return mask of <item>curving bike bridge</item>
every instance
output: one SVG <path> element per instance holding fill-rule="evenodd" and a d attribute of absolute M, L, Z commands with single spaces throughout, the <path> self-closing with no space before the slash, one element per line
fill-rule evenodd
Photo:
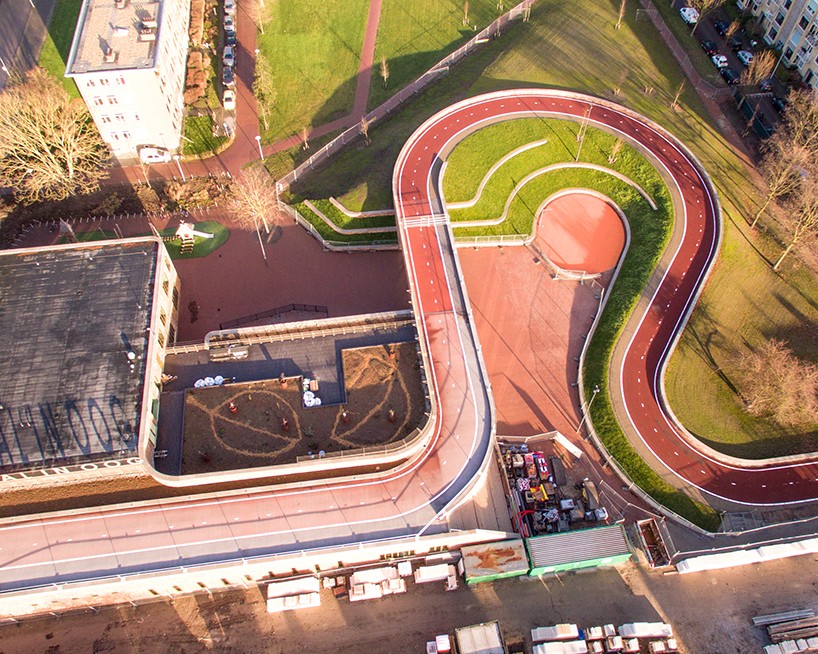
<path fill-rule="evenodd" d="M 624 109 L 587 96 L 548 90 L 515 90 L 476 97 L 451 106 L 425 122 L 404 146 L 394 170 L 393 189 L 400 239 L 406 263 L 432 403 L 425 447 L 417 457 L 386 473 L 302 485 L 50 514 L 3 521 L 0 525 L 0 591 L 21 590 L 73 581 L 82 582 L 129 574 L 341 546 L 369 541 L 412 537 L 446 530 L 445 514 L 466 498 L 490 459 L 494 422 L 490 391 L 455 250 L 451 228 L 438 191 L 440 166 L 454 144 L 484 124 L 525 116 L 555 116 L 585 121 L 621 135 L 647 154 L 675 188 L 680 238 L 649 302 L 635 315 L 623 360 L 617 392 L 633 430 L 671 471 L 705 491 L 738 502 L 763 503 L 803 501 L 818 496 L 818 472 L 814 463 L 796 463 L 754 468 L 726 465 L 697 451 L 682 435 L 662 403 L 661 386 L 662 367 L 694 303 L 718 249 L 721 225 L 714 191 L 691 156 L 669 135 Z"/>

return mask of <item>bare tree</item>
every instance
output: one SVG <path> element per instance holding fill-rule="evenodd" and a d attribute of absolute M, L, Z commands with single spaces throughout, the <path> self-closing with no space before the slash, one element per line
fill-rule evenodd
<path fill-rule="evenodd" d="M 725 0 L 689 0 L 689 5 L 697 10 L 699 14 L 699 19 L 694 26 L 691 34 L 694 35 L 699 24 L 703 21 L 706 16 L 725 2 Z"/>
<path fill-rule="evenodd" d="M 383 82 L 384 88 L 388 87 L 387 86 L 390 73 L 388 61 L 385 56 L 382 55 L 380 63 L 380 72 Z"/>
<path fill-rule="evenodd" d="M 234 179 L 230 189 L 230 196 L 228 208 L 236 224 L 241 229 L 256 230 L 263 256 L 266 260 L 261 234 L 262 225 L 267 234 L 271 234 L 271 227 L 276 228 L 283 220 L 283 215 L 279 209 L 276 185 L 264 166 L 259 164 L 255 164 L 243 170 Z"/>
<path fill-rule="evenodd" d="M 628 68 L 623 68 L 620 72 L 616 85 L 613 89 L 613 95 L 619 96 L 622 91 L 622 87 L 628 78 Z"/>
<path fill-rule="evenodd" d="M 105 167 L 109 153 L 83 101 L 70 98 L 60 84 L 43 69 L 37 68 L 27 74 L 23 80 L 8 87 L 0 96 L 0 184 L 14 189 L 19 198 L 28 202 L 50 199 L 62 199 L 79 191 L 89 191 L 98 187 L 99 181 L 108 176 Z"/>
<path fill-rule="evenodd" d="M 797 192 L 793 193 L 788 204 L 780 217 L 780 221 L 788 236 L 786 244 L 773 269 L 778 270 L 786 257 L 795 247 L 801 244 L 806 240 L 814 240 L 818 226 L 818 164 L 814 156 L 809 167 L 801 172 L 801 181 Z"/>
<path fill-rule="evenodd" d="M 685 88 L 685 81 L 682 81 L 679 85 L 674 96 L 673 100 L 670 107 L 676 111 L 680 108 L 679 101 L 682 94 Z"/>
<path fill-rule="evenodd" d="M 743 72 L 740 79 L 741 84 L 748 85 L 754 85 L 771 76 L 773 70 L 775 66 L 776 58 L 773 52 L 768 50 L 760 52 L 754 56 L 749 65 Z"/>
<path fill-rule="evenodd" d="M 765 142 L 761 170 L 767 186 L 767 193 L 751 224 L 754 227 L 762 215 L 772 203 L 787 197 L 795 191 L 804 178 L 803 173 L 815 164 L 818 151 L 818 96 L 815 91 L 798 91 L 790 93 L 788 107 L 778 131 Z"/>
<path fill-rule="evenodd" d="M 272 4 L 268 4 L 263 0 L 250 0 L 245 6 L 250 14 L 251 18 L 256 25 L 261 34 L 264 34 L 265 23 L 269 22 L 271 18 L 271 14 Z"/>
<path fill-rule="evenodd" d="M 736 35 L 740 28 L 741 24 L 739 20 L 733 20 L 728 26 L 725 32 L 724 38 L 729 41 L 731 39 Z"/>
<path fill-rule="evenodd" d="M 608 163 L 611 165 L 615 164 L 619 157 L 623 146 L 623 141 L 620 139 L 616 139 L 613 144 L 607 158 Z"/>
<path fill-rule="evenodd" d="M 818 90 L 802 90 L 789 93 L 787 110 L 783 118 L 784 127 L 793 143 L 802 146 L 809 152 L 815 152 L 818 148 Z"/>
<path fill-rule="evenodd" d="M 262 56 L 256 56 L 253 86 L 253 92 L 257 100 L 258 105 L 265 131 L 269 130 L 268 115 L 273 109 L 277 100 L 277 93 L 274 83 L 273 68 L 269 58 Z"/>
<path fill-rule="evenodd" d="M 619 7 L 618 18 L 615 26 L 616 30 L 621 29 L 621 25 L 625 15 L 626 11 L 626 0 L 620 0 L 620 5 Z"/>
<path fill-rule="evenodd" d="M 367 120 L 366 116 L 362 116 L 359 125 L 360 133 L 364 136 L 367 147 L 370 145 L 369 130 L 370 125 L 373 120 Z"/>
<path fill-rule="evenodd" d="M 814 422 L 818 407 L 818 366 L 799 360 L 783 340 L 771 339 L 753 351 L 743 352 L 735 357 L 738 374 L 737 378 L 746 409 L 750 414 L 770 417 L 780 424 L 790 426 Z"/>
<path fill-rule="evenodd" d="M 807 160 L 806 150 L 794 144 L 783 130 L 776 133 L 763 144 L 764 156 L 761 163 L 760 170 L 765 181 L 767 189 L 766 194 L 751 223 L 751 227 L 755 227 L 761 217 L 771 204 L 781 198 L 789 196 L 800 185 L 800 173 L 801 163 Z"/>

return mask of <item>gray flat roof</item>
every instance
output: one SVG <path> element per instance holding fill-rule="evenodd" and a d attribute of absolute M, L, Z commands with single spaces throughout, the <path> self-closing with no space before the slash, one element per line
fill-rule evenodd
<path fill-rule="evenodd" d="M 145 370 L 143 357 L 150 318 L 158 245 L 156 241 L 139 241 L 0 252 L 0 352 L 0 470 L 32 468 L 116 455 L 126 455 L 136 451 Z M 132 372 L 127 350 L 137 354 Z"/>
<path fill-rule="evenodd" d="M 115 0 L 85 0 L 79 19 L 67 72 L 69 75 L 99 71 L 153 67 L 157 42 L 161 28 L 159 24 L 161 7 L 161 0 L 133 2 L 127 1 L 123 8 L 117 8 Z M 157 28 L 149 28 L 152 33 L 148 40 L 140 39 L 140 31 L 148 32 L 145 22 L 152 26 L 152 20 L 157 22 Z M 105 55 L 108 48 L 115 54 L 113 61 L 107 61 Z"/>

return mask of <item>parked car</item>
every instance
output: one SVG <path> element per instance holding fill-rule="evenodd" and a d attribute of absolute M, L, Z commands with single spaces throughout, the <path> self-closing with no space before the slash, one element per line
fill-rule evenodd
<path fill-rule="evenodd" d="M 699 12 L 695 8 L 689 7 L 682 7 L 680 10 L 680 14 L 684 22 L 689 25 L 695 25 L 699 18 Z"/>
<path fill-rule="evenodd" d="M 235 85 L 235 79 L 233 67 L 225 66 L 222 73 L 222 82 L 224 87 L 230 87 Z"/>
<path fill-rule="evenodd" d="M 718 20 L 713 22 L 713 26 L 720 36 L 724 36 L 729 28 L 729 24 L 724 21 Z"/>
<path fill-rule="evenodd" d="M 773 91 L 773 78 L 765 78 L 759 82 L 759 87 L 761 91 Z"/>
<path fill-rule="evenodd" d="M 737 53 L 737 57 L 741 63 L 745 66 L 749 66 L 752 61 L 754 57 L 754 53 L 744 50 L 742 50 Z"/>
<path fill-rule="evenodd" d="M 229 15 L 225 15 L 223 23 L 224 29 L 226 32 L 230 30 L 235 30 L 235 25 L 233 17 Z"/>
<path fill-rule="evenodd" d="M 778 96 L 772 96 L 771 103 L 774 109 L 780 114 L 781 114 L 786 110 L 787 102 L 785 99 Z"/>
<path fill-rule="evenodd" d="M 716 43 L 712 41 L 708 40 L 704 40 L 700 42 L 702 48 L 709 57 L 718 53 L 718 48 Z"/>
<path fill-rule="evenodd" d="M 728 85 L 735 85 L 739 83 L 740 76 L 732 69 L 728 67 L 724 67 L 726 68 L 721 68 L 719 72 Z"/>
<path fill-rule="evenodd" d="M 741 49 L 743 44 L 742 38 L 739 36 L 733 36 L 727 41 L 728 45 L 733 51 L 737 51 Z"/>
<path fill-rule="evenodd" d="M 229 67 L 233 67 L 235 64 L 235 60 L 234 51 L 232 46 L 228 45 L 224 47 L 223 54 L 223 65 Z"/>
<path fill-rule="evenodd" d="M 138 153 L 141 162 L 145 164 L 168 163 L 171 159 L 171 155 L 169 151 L 163 148 L 151 147 L 141 147 Z"/>
<path fill-rule="evenodd" d="M 718 53 L 710 57 L 711 61 L 716 68 L 721 69 L 727 68 L 729 65 L 729 63 L 726 56 L 722 54 Z"/>
<path fill-rule="evenodd" d="M 234 90 L 230 89 L 225 89 L 223 93 L 223 106 L 226 111 L 235 111 L 236 107 L 236 94 Z"/>
<path fill-rule="evenodd" d="M 234 15 L 236 11 L 236 4 L 235 0 L 224 0 L 224 9 L 225 13 L 230 15 Z"/>
<path fill-rule="evenodd" d="M 235 29 L 230 30 L 225 30 L 225 44 L 235 48 L 237 41 Z"/>

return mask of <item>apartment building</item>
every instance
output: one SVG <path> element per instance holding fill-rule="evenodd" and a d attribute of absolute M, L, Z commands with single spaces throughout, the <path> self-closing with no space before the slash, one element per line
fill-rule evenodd
<path fill-rule="evenodd" d="M 798 70 L 806 84 L 814 89 L 818 87 L 818 11 L 818 0 L 739 0 L 738 5 L 740 9 L 748 11 L 759 19 L 759 26 L 764 42 L 782 51 L 781 64 Z"/>
<path fill-rule="evenodd" d="M 141 146 L 154 146 L 174 151 L 179 150 L 184 112 L 183 96 L 188 45 L 189 2 L 182 0 L 152 0 L 135 2 L 131 0 L 84 0 L 66 67 L 66 76 L 74 79 L 102 136 L 116 160 L 131 164 Z"/>

